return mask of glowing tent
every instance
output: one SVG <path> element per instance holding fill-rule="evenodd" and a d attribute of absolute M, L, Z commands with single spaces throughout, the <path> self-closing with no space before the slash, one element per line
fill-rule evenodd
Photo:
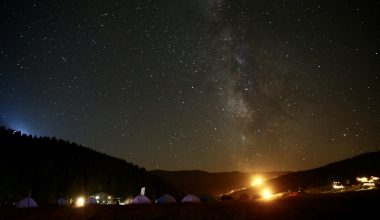
<path fill-rule="evenodd" d="M 132 200 L 132 204 L 151 204 L 151 202 L 149 198 L 143 195 L 139 195 L 137 196 Z"/>
<path fill-rule="evenodd" d="M 173 197 L 170 195 L 166 194 L 162 196 L 156 201 L 159 204 L 164 204 L 177 203 L 177 202 L 174 197 Z"/>
<path fill-rule="evenodd" d="M 87 203 L 88 204 L 97 204 L 97 200 L 93 197 L 89 197 Z"/>
<path fill-rule="evenodd" d="M 199 198 L 197 196 L 190 194 L 187 195 L 183 198 L 181 202 L 184 203 L 199 203 L 201 202 Z"/>
<path fill-rule="evenodd" d="M 34 208 L 38 207 L 38 206 L 36 202 L 33 198 L 29 197 L 27 197 L 22 199 L 18 202 L 17 202 L 15 207 L 18 208 Z"/>

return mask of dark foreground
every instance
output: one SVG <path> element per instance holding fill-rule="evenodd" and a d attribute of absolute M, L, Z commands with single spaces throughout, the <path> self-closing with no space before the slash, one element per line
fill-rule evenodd
<path fill-rule="evenodd" d="M 158 205 L 124 206 L 89 206 L 80 208 L 66 207 L 43 207 L 32 209 L 0 208 L 0 219 L 51 219 L 55 220 L 66 219 L 352 219 L 356 216 L 363 220 L 366 216 L 374 216 L 376 220 L 380 218 L 380 191 L 363 191 L 361 192 L 354 192 L 334 194 L 308 195 L 293 197 L 283 197 L 273 201 L 260 202 L 258 201 L 230 201 L 196 204 Z"/>

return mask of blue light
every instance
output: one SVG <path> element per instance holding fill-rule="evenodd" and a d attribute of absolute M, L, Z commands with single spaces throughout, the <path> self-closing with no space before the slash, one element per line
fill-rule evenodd
<path fill-rule="evenodd" d="M 31 134 L 30 129 L 30 128 L 26 126 L 22 123 L 19 123 L 15 122 L 17 123 L 12 123 L 10 126 L 10 128 L 14 130 L 22 132 L 21 133 L 21 134 L 25 134 L 27 135 Z"/>

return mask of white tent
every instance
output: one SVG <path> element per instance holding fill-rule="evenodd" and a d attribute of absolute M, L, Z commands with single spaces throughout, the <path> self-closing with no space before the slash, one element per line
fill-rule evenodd
<path fill-rule="evenodd" d="M 173 197 L 170 195 L 166 194 L 162 196 L 156 201 L 159 204 L 166 204 L 173 203 L 177 203 L 177 202 L 174 197 Z"/>
<path fill-rule="evenodd" d="M 132 200 L 132 204 L 151 204 L 151 202 L 149 198 L 143 195 L 139 195 L 137 196 Z"/>
<path fill-rule="evenodd" d="M 199 198 L 196 196 L 192 194 L 189 194 L 187 195 L 183 198 L 181 202 L 184 203 L 199 203 L 201 202 Z"/>
<path fill-rule="evenodd" d="M 17 202 L 15 207 L 18 208 L 34 208 L 38 207 L 37 203 L 36 202 L 33 198 L 29 197 L 26 197 Z"/>

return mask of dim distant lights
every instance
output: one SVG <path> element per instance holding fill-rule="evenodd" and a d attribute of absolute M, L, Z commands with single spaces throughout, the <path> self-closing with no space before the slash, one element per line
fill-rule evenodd
<path fill-rule="evenodd" d="M 76 200 L 75 206 L 76 205 L 78 207 L 83 207 L 85 204 L 85 198 L 83 197 L 78 197 Z"/>
<path fill-rule="evenodd" d="M 254 177 L 251 183 L 251 186 L 259 186 L 263 184 L 264 180 L 261 176 L 256 176 L 258 177 Z"/>

